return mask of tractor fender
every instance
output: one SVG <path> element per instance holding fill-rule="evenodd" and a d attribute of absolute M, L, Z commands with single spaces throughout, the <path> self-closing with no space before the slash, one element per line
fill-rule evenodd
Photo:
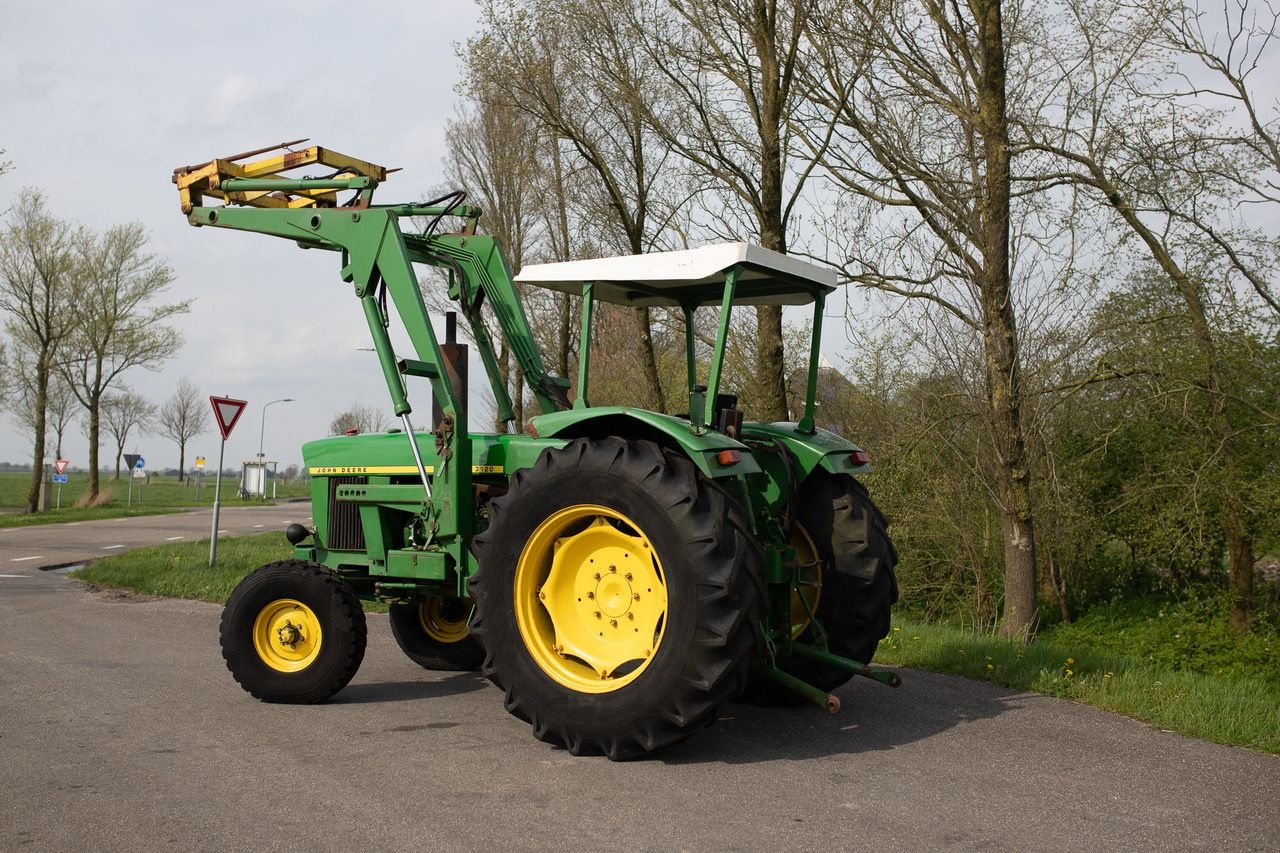
<path fill-rule="evenodd" d="M 836 434 L 822 429 L 815 429 L 813 433 L 799 432 L 797 424 L 788 422 L 762 423 L 748 422 L 743 425 L 743 435 L 746 440 L 779 441 L 786 447 L 796 461 L 798 478 L 801 482 L 819 468 L 833 474 L 859 474 L 871 471 L 869 463 L 857 461 L 855 454 L 864 455 L 863 449 Z"/>
<path fill-rule="evenodd" d="M 686 455 L 708 478 L 720 478 L 759 473 L 761 469 L 752 452 L 745 444 L 713 430 L 705 430 L 695 433 L 686 419 L 641 409 L 626 407 L 594 407 L 536 415 L 527 422 L 526 431 L 540 439 L 600 438 L 610 436 L 651 441 Z M 738 451 L 734 454 L 722 455 L 724 451 Z"/>

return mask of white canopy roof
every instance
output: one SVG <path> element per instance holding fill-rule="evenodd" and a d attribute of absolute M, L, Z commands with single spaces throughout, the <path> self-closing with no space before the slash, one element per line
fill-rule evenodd
<path fill-rule="evenodd" d="M 838 281 L 835 271 L 747 243 L 714 244 L 695 249 L 524 266 L 515 281 L 581 295 L 584 283 L 594 283 L 594 297 L 602 301 L 639 307 L 720 304 L 726 273 L 737 265 L 743 267 L 737 283 L 735 304 L 797 305 L 812 302 L 817 293 L 831 293 Z"/>

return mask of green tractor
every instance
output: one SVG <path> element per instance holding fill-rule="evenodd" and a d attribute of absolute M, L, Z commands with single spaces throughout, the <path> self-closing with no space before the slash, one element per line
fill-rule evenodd
<path fill-rule="evenodd" d="M 773 703 L 808 699 L 834 713 L 840 704 L 830 692 L 856 674 L 897 686 L 897 675 L 867 666 L 890 623 L 896 555 L 883 518 L 857 477 L 868 470 L 867 454 L 847 440 L 816 427 L 814 414 L 824 300 L 836 285 L 831 271 L 748 244 L 532 266 L 513 279 L 495 239 L 476 232 L 480 210 L 453 196 L 423 204 L 373 204 L 372 197 L 388 170 L 320 147 L 248 161 L 268 148 L 175 170 L 183 210 L 191 224 L 269 234 L 339 255 L 341 273 L 364 312 L 399 427 L 385 433 L 326 437 L 302 447 L 311 478 L 314 529 L 290 527 L 294 559 L 265 565 L 246 577 L 227 601 L 221 623 L 221 649 L 233 677 L 251 695 L 268 702 L 319 703 L 346 686 L 361 663 L 367 639 L 361 599 L 389 603 L 392 634 L 409 658 L 428 669 L 481 671 L 504 692 L 507 710 L 532 725 L 535 736 L 581 755 L 637 756 L 678 741 L 712 721 L 721 705 L 740 696 Z M 593 306 L 597 303 L 678 308 L 686 320 L 688 412 L 682 416 L 588 402 Z M 740 305 L 813 305 L 813 332 L 803 412 L 797 423 L 749 423 L 720 383 L 732 309 Z M 437 341 L 414 265 L 440 269 L 488 375 L 501 420 L 514 422 L 513 408 L 481 312 L 487 302 L 540 410 L 521 434 L 471 432 L 467 420 L 467 347 L 449 340 Z M 582 340 L 577 386 L 545 370 L 513 281 L 574 293 L 582 298 Z M 721 309 L 709 376 L 698 377 L 693 335 L 695 311 L 709 305 Z M 406 377 L 428 379 L 435 405 L 431 431 L 414 430 Z M 412 344 L 413 354 L 396 354 L 389 337 L 390 305 Z M 283 173 L 315 164 L 335 170 L 323 177 L 289 177 Z"/>

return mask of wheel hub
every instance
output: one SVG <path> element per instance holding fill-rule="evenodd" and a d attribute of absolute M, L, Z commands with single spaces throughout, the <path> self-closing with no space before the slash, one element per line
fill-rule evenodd
<path fill-rule="evenodd" d="M 290 621 L 286 619 L 285 624 L 281 626 L 277 629 L 277 634 L 278 640 L 281 646 L 287 647 L 292 650 L 302 637 L 301 629 Z"/>
<path fill-rule="evenodd" d="M 665 627 L 667 596 L 662 568 L 647 537 L 623 515 L 606 507 L 583 505 L 564 509 L 545 520 L 526 544 L 516 574 L 517 621 L 527 647 L 541 668 L 557 682 L 582 692 L 609 692 L 630 683 L 654 656 Z"/>
<path fill-rule="evenodd" d="M 269 603 L 260 610 L 253 624 L 253 643 L 259 657 L 268 667 L 281 672 L 294 672 L 306 669 L 318 656 L 323 637 L 320 620 L 311 608 L 296 599 L 278 599 Z"/>

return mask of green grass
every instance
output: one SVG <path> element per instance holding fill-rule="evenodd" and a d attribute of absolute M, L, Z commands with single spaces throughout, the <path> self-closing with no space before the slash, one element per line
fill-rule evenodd
<path fill-rule="evenodd" d="M 1280 753 L 1280 680 L 1241 673 L 1207 674 L 1134 659 L 1080 640 L 1065 642 L 1060 638 L 1040 638 L 1028 646 L 951 627 L 900 621 L 878 648 L 877 662 L 951 674 L 1064 698 L 1127 715 L 1159 727 L 1211 741 Z"/>
<path fill-rule="evenodd" d="M 1274 649 L 1270 633 L 1244 638 L 1221 653 L 1222 638 L 1205 641 L 1213 653 L 1189 653 L 1190 644 L 1168 653 L 1161 643 L 1183 639 L 1166 634 L 1195 633 L 1202 627 L 1185 612 L 1165 609 L 1165 616 L 1147 614 L 1147 604 L 1132 603 L 1099 609 L 1073 626 L 1055 626 L 1028 646 L 947 626 L 899 620 L 876 654 L 878 662 L 956 675 L 1073 700 L 1129 716 L 1156 726 L 1211 741 L 1280 753 L 1280 676 L 1268 649 Z M 262 564 L 290 556 L 291 548 L 279 533 L 220 539 L 217 567 L 207 568 L 208 541 L 156 546 L 102 559 L 75 573 L 79 579 L 98 586 L 133 590 L 145 594 L 222 603 L 245 574 Z M 1262 657 L 1247 667 L 1221 667 L 1214 662 L 1233 648 L 1252 648 L 1255 643 Z"/>
<path fill-rule="evenodd" d="M 90 508 L 77 508 L 73 505 L 87 491 L 88 477 L 83 473 L 72 473 L 68 484 L 62 486 L 61 508 L 34 514 L 15 512 L 0 514 L 0 528 L 166 513 L 188 508 L 213 505 L 214 481 L 206 477 L 200 487 L 198 501 L 194 485 L 188 482 L 178 483 L 176 477 L 151 476 L 150 482 L 133 481 L 132 502 L 130 507 L 130 483 L 125 479 L 114 481 L 105 476 L 101 481 L 101 492 L 109 497 L 101 506 Z M 19 472 L 1 472 L 0 477 L 0 508 L 24 508 L 30 474 Z M 303 480 L 277 484 L 277 499 L 309 495 L 309 483 Z M 223 477 L 222 500 L 224 505 L 241 502 L 235 493 L 239 482 L 234 478 Z M 56 487 L 51 495 L 51 508 L 57 504 Z"/>
<path fill-rule="evenodd" d="M 208 567 L 209 540 L 152 546 L 97 560 L 74 573 L 74 578 L 99 587 L 128 590 L 147 595 L 191 599 L 221 604 L 226 600 L 236 585 L 250 572 L 267 563 L 292 557 L 293 549 L 279 532 L 236 537 L 220 537 L 216 563 L 212 569 Z M 385 605 L 365 602 L 365 610 L 372 612 L 385 612 Z"/>
<path fill-rule="evenodd" d="M 97 586 L 131 590 L 142 594 L 223 603 L 244 576 L 260 565 L 290 557 L 293 549 L 279 532 L 238 537 L 220 537 L 215 568 L 208 568 L 209 540 L 148 547 L 97 560 L 75 573 L 74 577 Z"/>

